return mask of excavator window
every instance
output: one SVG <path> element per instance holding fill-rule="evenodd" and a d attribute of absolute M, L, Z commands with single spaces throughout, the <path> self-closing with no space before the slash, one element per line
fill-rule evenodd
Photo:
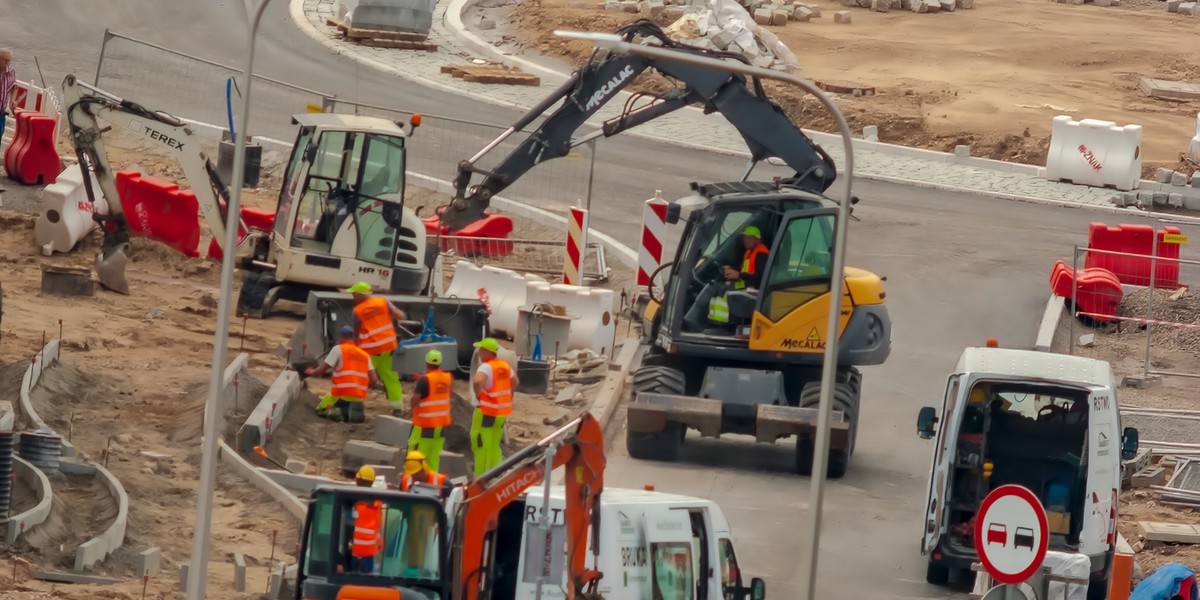
<path fill-rule="evenodd" d="M 829 214 L 820 214 L 791 220 L 786 225 L 778 240 L 763 287 L 762 314 L 773 322 L 778 322 L 795 309 L 830 291 L 832 244 L 836 216 Z"/>
<path fill-rule="evenodd" d="M 285 177 L 281 187 L 276 217 L 274 221 L 275 233 L 281 236 L 286 236 L 286 229 L 292 204 L 302 175 L 302 166 L 313 136 L 314 127 L 302 127 L 299 132 Z"/>

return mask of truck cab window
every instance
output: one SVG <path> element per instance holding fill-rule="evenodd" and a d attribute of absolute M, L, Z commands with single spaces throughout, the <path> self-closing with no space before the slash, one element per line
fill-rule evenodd
<path fill-rule="evenodd" d="M 723 595 L 726 600 L 740 600 L 738 593 L 742 583 L 733 544 L 729 538 L 721 538 L 718 543 L 719 549 Z"/>

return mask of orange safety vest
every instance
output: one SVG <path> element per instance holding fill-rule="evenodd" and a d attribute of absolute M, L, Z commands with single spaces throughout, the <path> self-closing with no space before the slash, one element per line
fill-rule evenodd
<path fill-rule="evenodd" d="M 354 524 L 352 543 L 352 555 L 359 558 L 374 557 L 382 547 L 382 540 L 379 529 L 381 502 L 376 501 L 368 505 L 362 502 L 356 504 L 355 509 L 357 514 Z"/>
<path fill-rule="evenodd" d="M 492 368 L 492 385 L 479 399 L 481 413 L 488 416 L 506 416 L 512 413 L 512 374 L 510 366 L 505 362 L 496 357 L 486 362 Z"/>
<path fill-rule="evenodd" d="M 745 251 L 742 264 L 741 273 L 751 275 L 756 274 L 756 260 L 759 255 L 769 253 L 769 249 L 760 242 L 755 248 Z M 734 289 L 745 289 L 746 285 L 744 281 L 739 280 L 734 283 Z"/>
<path fill-rule="evenodd" d="M 338 345 L 341 350 L 341 363 L 338 369 L 332 376 L 332 384 L 331 395 L 336 397 L 366 399 L 369 385 L 368 371 L 370 359 L 368 353 L 352 343 L 343 343 Z"/>
<path fill-rule="evenodd" d="M 435 428 L 448 426 L 452 423 L 451 414 L 451 393 L 452 377 L 451 373 L 439 369 L 425 373 L 425 377 L 428 381 L 429 389 L 428 396 L 418 401 L 412 420 L 414 426 L 422 428 Z"/>
<path fill-rule="evenodd" d="M 391 318 L 391 313 L 388 301 L 380 297 L 370 297 L 354 307 L 353 311 L 360 324 L 359 340 L 358 345 L 369 354 L 376 355 L 396 349 L 398 345 Z"/>
<path fill-rule="evenodd" d="M 438 473 L 431 471 L 427 471 L 427 483 L 440 487 L 445 484 L 446 478 L 444 474 Z M 412 476 L 406 474 L 401 477 L 400 490 L 405 492 L 409 490 L 413 484 L 413 480 Z"/>

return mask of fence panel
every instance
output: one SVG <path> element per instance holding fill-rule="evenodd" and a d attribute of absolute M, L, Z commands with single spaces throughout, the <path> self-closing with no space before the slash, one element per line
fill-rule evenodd
<path fill-rule="evenodd" d="M 238 83 L 232 94 L 233 111 L 239 111 L 241 103 L 239 90 L 244 90 L 245 80 L 240 69 L 112 32 L 106 31 L 97 67 L 95 86 L 153 110 L 165 111 L 177 117 L 203 122 L 227 128 L 229 119 L 226 98 L 226 82 L 232 76 Z M 267 137 L 291 143 L 295 136 L 295 126 L 291 124 L 291 115 L 307 112 L 307 105 L 322 106 L 331 95 L 255 74 L 251 102 L 250 135 Z"/>
<path fill-rule="evenodd" d="M 559 283 L 562 275 L 566 245 L 565 241 L 489 238 L 444 235 L 429 238 L 431 243 L 439 239 L 444 263 L 451 265 L 457 260 L 466 260 L 479 265 L 488 265 L 524 273 L 538 274 Z M 606 280 L 609 274 L 602 245 L 590 242 L 584 258 L 584 277 L 594 282 Z"/>

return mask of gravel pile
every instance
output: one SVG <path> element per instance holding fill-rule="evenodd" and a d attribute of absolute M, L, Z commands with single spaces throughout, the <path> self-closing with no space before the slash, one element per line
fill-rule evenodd
<path fill-rule="evenodd" d="M 1155 324 L 1152 331 L 1152 346 L 1170 350 L 1200 352 L 1200 295 L 1186 290 L 1155 290 L 1152 303 L 1148 288 L 1141 288 L 1125 295 L 1118 308 L 1118 316 L 1131 318 L 1146 319 L 1148 314 L 1148 309 L 1152 310 L 1151 320 L 1179 324 L 1175 325 Z M 1121 327 L 1124 335 L 1144 335 L 1144 323 L 1127 322 Z"/>

